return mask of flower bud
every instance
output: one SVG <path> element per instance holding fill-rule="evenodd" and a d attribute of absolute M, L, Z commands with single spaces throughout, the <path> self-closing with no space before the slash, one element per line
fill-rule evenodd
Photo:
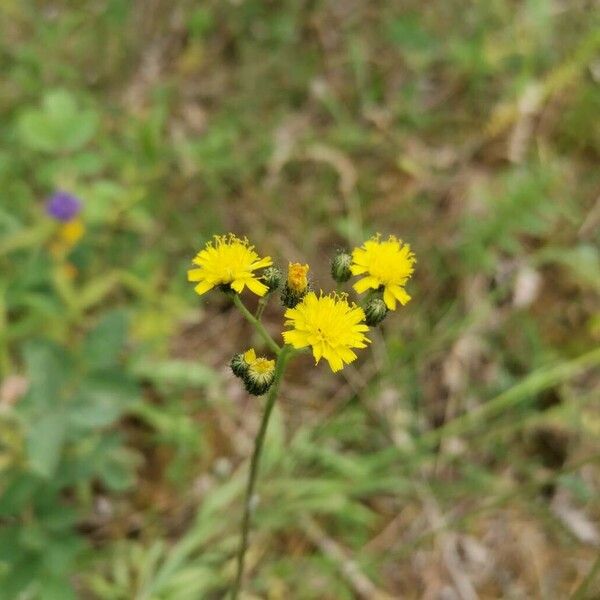
<path fill-rule="evenodd" d="M 233 356 L 230 362 L 230 366 L 235 376 L 242 378 L 245 376 L 250 366 L 256 359 L 256 354 L 253 347 L 244 353 L 238 353 Z"/>
<path fill-rule="evenodd" d="M 336 282 L 341 283 L 348 281 L 351 276 L 351 272 L 350 267 L 352 263 L 352 256 L 347 252 L 341 249 L 331 261 L 331 273 L 332 277 Z"/>
<path fill-rule="evenodd" d="M 263 271 L 262 280 L 264 284 L 269 288 L 267 293 L 271 293 L 275 291 L 280 287 L 282 278 L 282 273 L 280 269 L 276 267 L 268 267 Z"/>
<path fill-rule="evenodd" d="M 275 371 L 275 361 L 260 357 L 255 359 L 249 366 L 243 378 L 245 387 L 248 393 L 258 396 L 265 394 L 273 383 Z"/>
<path fill-rule="evenodd" d="M 288 271 L 287 286 L 294 292 L 298 294 L 305 294 L 308 288 L 308 276 L 309 267 L 307 264 L 303 265 L 299 263 L 289 263 Z"/>
<path fill-rule="evenodd" d="M 287 280 L 281 295 L 282 304 L 287 308 L 294 308 L 306 294 L 309 289 L 308 273 L 309 267 L 307 264 L 303 265 L 299 263 L 289 263 L 288 274 Z"/>
<path fill-rule="evenodd" d="M 377 325 L 383 321 L 387 315 L 388 309 L 382 298 L 375 296 L 368 301 L 364 309 L 365 315 L 365 321 L 368 326 L 373 327 Z"/>

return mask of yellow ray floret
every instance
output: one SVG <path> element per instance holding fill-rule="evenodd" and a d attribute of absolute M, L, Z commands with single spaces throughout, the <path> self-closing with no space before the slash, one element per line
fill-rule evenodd
<path fill-rule="evenodd" d="M 243 358 L 245 362 L 249 365 L 254 363 L 257 359 L 256 353 L 254 348 L 251 348 L 244 353 L 243 354 Z"/>
<path fill-rule="evenodd" d="M 353 287 L 358 293 L 362 293 L 369 289 L 378 289 L 383 286 L 383 299 L 388 309 L 395 310 L 397 301 L 404 306 L 411 298 L 404 288 L 404 286 L 414 271 L 416 259 L 408 244 L 404 244 L 401 240 L 392 235 L 386 241 L 381 241 L 379 234 L 364 243 L 362 247 L 353 249 L 351 271 L 352 275 L 364 275 L 364 277 L 355 283 Z"/>
<path fill-rule="evenodd" d="M 225 236 L 214 236 L 214 240 L 207 243 L 204 249 L 200 250 L 192 262 L 199 268 L 194 268 L 188 271 L 188 282 L 199 282 L 194 288 L 197 294 L 202 295 L 216 286 L 223 284 L 228 285 L 237 293 L 241 293 L 246 286 L 253 292 L 259 296 L 264 296 L 268 289 L 253 272 L 264 267 L 272 266 L 272 259 L 268 257 L 260 258 L 246 239 L 239 239 L 233 233 Z"/>
<path fill-rule="evenodd" d="M 309 292 L 295 308 L 286 310 L 285 314 L 286 320 L 285 325 L 293 328 L 283 333 L 284 342 L 298 349 L 310 346 L 317 364 L 321 358 L 325 358 L 334 372 L 343 368 L 344 364 L 354 361 L 357 357 L 351 348 L 365 348 L 370 341 L 363 333 L 369 329 L 364 322 L 365 314 L 361 308 L 348 302 L 345 295 L 331 294 L 318 296 L 313 292 Z"/>
<path fill-rule="evenodd" d="M 307 290 L 308 284 L 308 279 L 307 275 L 309 270 L 309 265 L 307 264 L 303 265 L 299 263 L 289 263 L 287 283 L 288 287 L 295 293 L 300 294 Z"/>

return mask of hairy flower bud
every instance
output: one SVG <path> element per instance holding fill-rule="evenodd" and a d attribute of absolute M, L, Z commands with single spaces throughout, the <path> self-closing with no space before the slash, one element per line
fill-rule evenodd
<path fill-rule="evenodd" d="M 231 359 L 230 363 L 230 367 L 235 376 L 241 378 L 244 376 L 248 368 L 248 365 L 245 361 L 242 353 L 236 353 Z"/>
<path fill-rule="evenodd" d="M 331 273 L 332 277 L 336 282 L 341 283 L 348 281 L 351 276 L 351 272 L 350 267 L 352 263 L 352 256 L 344 250 L 340 250 L 331 261 Z"/>
<path fill-rule="evenodd" d="M 382 298 L 375 296 L 368 301 L 364 309 L 365 315 L 365 321 L 368 326 L 374 327 L 383 321 L 387 315 L 388 309 Z"/>
<path fill-rule="evenodd" d="M 233 372 L 237 377 L 242 378 L 245 376 L 251 364 L 257 360 L 255 350 L 252 348 L 247 351 L 243 353 L 238 353 L 233 356 L 230 362 L 230 366 Z"/>
<path fill-rule="evenodd" d="M 267 293 L 271 293 L 275 291 L 280 287 L 282 278 L 282 273 L 280 269 L 276 267 L 269 267 L 263 271 L 262 281 L 269 288 Z"/>
<path fill-rule="evenodd" d="M 287 280 L 281 295 L 282 304 L 287 308 L 294 308 L 306 294 L 309 290 L 308 272 L 310 267 L 307 264 L 303 265 L 299 263 L 289 263 L 288 274 Z"/>
<path fill-rule="evenodd" d="M 248 393 L 258 396 L 265 394 L 273 383 L 275 370 L 275 361 L 260 357 L 255 359 L 249 366 L 243 378 L 245 387 Z"/>

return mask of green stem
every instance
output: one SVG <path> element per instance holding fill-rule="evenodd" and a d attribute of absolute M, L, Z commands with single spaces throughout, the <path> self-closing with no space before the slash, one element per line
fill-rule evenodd
<path fill-rule="evenodd" d="M 255 318 L 259 321 L 260 321 L 271 294 L 267 294 L 259 300 L 257 310 L 255 314 Z"/>
<path fill-rule="evenodd" d="M 251 460 L 244 503 L 244 512 L 241 529 L 241 539 L 237 559 L 237 571 L 235 583 L 232 591 L 231 600 L 237 600 L 243 578 L 245 557 L 248 545 L 248 538 L 250 526 L 251 507 L 264 440 L 272 410 L 278 395 L 279 386 L 287 364 L 293 353 L 292 347 L 286 345 L 281 350 L 277 360 L 273 383 L 269 391 L 259 431 L 257 435 Z"/>
<path fill-rule="evenodd" d="M 246 307 L 238 294 L 234 294 L 233 299 L 234 303 L 241 313 L 255 328 L 261 336 L 271 351 L 272 351 L 278 356 L 282 350 L 278 344 L 273 339 L 260 321 L 258 321 Z"/>

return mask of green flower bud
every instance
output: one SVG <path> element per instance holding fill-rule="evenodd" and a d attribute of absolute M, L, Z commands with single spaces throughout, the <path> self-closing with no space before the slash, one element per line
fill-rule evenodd
<path fill-rule="evenodd" d="M 280 269 L 276 267 L 268 267 L 263 271 L 262 280 L 264 284 L 269 288 L 267 293 L 271 293 L 275 291 L 280 287 L 282 278 L 282 273 Z"/>
<path fill-rule="evenodd" d="M 256 358 L 249 366 L 243 378 L 245 387 L 248 393 L 258 396 L 265 394 L 273 383 L 275 371 L 275 361 L 264 358 Z"/>
<path fill-rule="evenodd" d="M 350 268 L 352 261 L 352 256 L 344 250 L 340 250 L 331 261 L 331 273 L 332 277 L 336 282 L 341 283 L 348 281 L 352 274 Z"/>
<path fill-rule="evenodd" d="M 383 321 L 387 315 L 388 309 L 382 298 L 375 296 L 368 301 L 364 310 L 366 318 L 365 321 L 368 326 L 373 327 L 377 325 Z"/>
<path fill-rule="evenodd" d="M 283 306 L 287 308 L 295 308 L 297 304 L 301 301 L 304 296 L 306 295 L 307 291 L 301 292 L 303 293 L 298 293 L 293 290 L 286 284 L 283 289 L 281 295 L 281 301 Z"/>
<path fill-rule="evenodd" d="M 230 363 L 230 367 L 232 371 L 236 377 L 243 378 L 249 366 L 247 362 L 245 361 L 243 353 L 236 353 L 231 359 Z"/>

